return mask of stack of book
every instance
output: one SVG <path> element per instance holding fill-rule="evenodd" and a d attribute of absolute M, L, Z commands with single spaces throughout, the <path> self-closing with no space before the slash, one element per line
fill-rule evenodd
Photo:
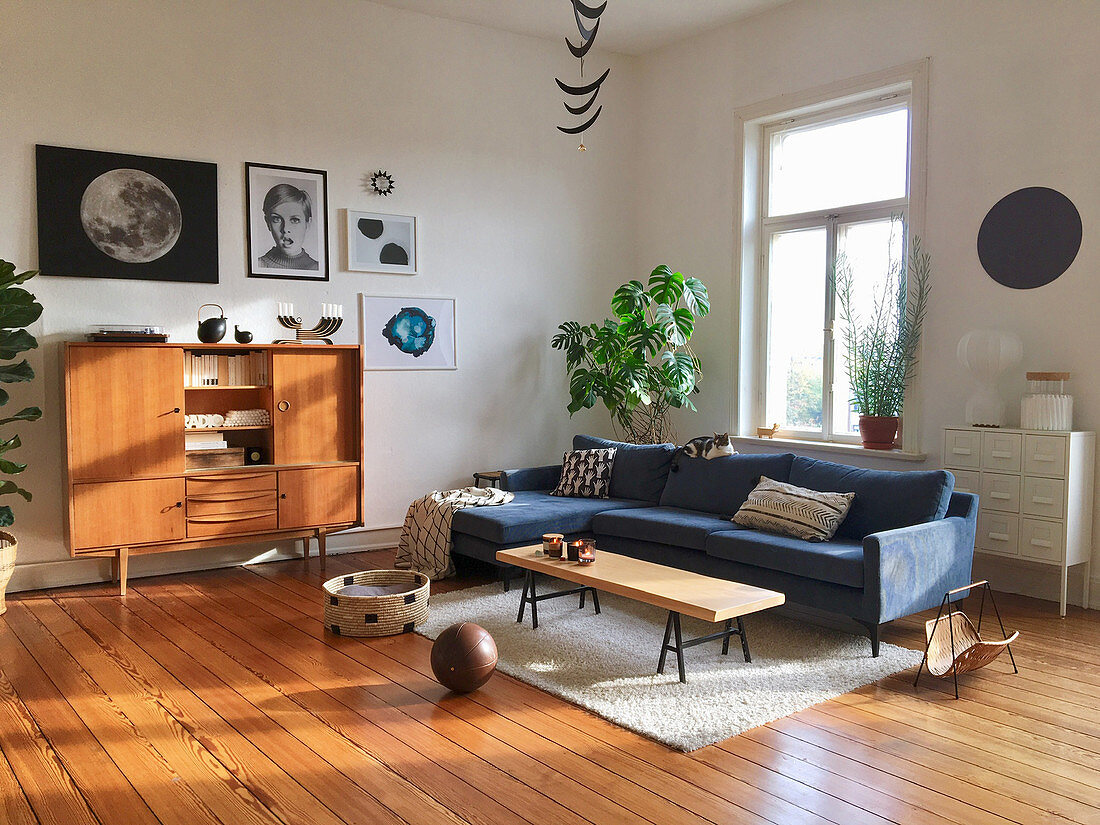
<path fill-rule="evenodd" d="M 238 355 L 202 354 L 190 354 L 185 360 L 185 387 L 220 386 L 264 386 L 268 384 L 267 361 L 265 352 L 249 352 Z"/>
<path fill-rule="evenodd" d="M 196 450 L 204 450 L 225 449 L 229 446 L 220 432 L 185 432 L 185 447 L 187 451 Z"/>

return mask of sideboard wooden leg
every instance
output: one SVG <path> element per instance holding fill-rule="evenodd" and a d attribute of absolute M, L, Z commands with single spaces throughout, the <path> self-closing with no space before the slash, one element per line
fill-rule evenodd
<path fill-rule="evenodd" d="M 125 597 L 127 589 L 128 565 L 128 558 L 129 552 L 127 547 L 120 547 L 117 552 L 115 563 L 118 573 L 117 577 L 120 584 L 120 595 Z"/>
<path fill-rule="evenodd" d="M 326 562 L 326 530 L 323 528 L 318 528 L 317 533 L 318 551 L 321 570 L 324 571 Z"/>

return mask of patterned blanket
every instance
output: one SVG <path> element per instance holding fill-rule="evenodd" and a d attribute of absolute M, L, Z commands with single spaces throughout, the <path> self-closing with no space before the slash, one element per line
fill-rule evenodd
<path fill-rule="evenodd" d="M 454 511 L 468 507 L 491 506 L 509 503 L 515 498 L 514 493 L 494 488 L 465 487 L 460 489 L 433 492 L 413 502 L 408 509 L 399 543 L 395 564 L 398 569 L 414 569 L 436 580 L 454 575 L 455 570 L 451 556 L 452 547 L 451 528 Z"/>

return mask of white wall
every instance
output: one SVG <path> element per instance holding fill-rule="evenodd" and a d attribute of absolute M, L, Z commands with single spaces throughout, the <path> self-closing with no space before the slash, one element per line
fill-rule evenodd
<path fill-rule="evenodd" d="M 60 345 L 102 322 L 166 325 L 174 342 L 195 341 L 195 312 L 202 302 L 220 302 L 229 318 L 265 343 L 282 334 L 273 317 L 276 300 L 293 301 L 308 320 L 323 302 L 342 303 L 351 316 L 336 342 L 357 341 L 357 293 L 454 296 L 458 301 L 458 371 L 366 373 L 366 526 L 398 525 L 409 501 L 431 489 L 469 484 L 471 470 L 552 461 L 577 429 L 607 432 L 606 414 L 584 413 L 570 421 L 564 409 L 565 377 L 562 359 L 547 343 L 559 321 L 590 318 L 606 306 L 613 287 L 632 275 L 636 97 L 631 59 L 593 54 L 590 63 L 614 67 L 603 91 L 605 110 L 583 153 L 555 128 L 564 114 L 554 76 L 574 77 L 577 65 L 562 44 L 498 32 L 351 0 L 316 0 L 293 7 L 259 2 L 104 0 L 96 3 L 0 0 L 0 256 L 31 269 L 37 260 L 34 146 L 39 143 L 217 162 L 219 171 L 220 283 L 215 286 L 42 276 L 30 284 L 46 310 L 35 331 L 43 347 L 31 358 L 40 377 L 12 401 L 42 404 L 44 420 L 19 427 L 33 504 L 16 503 L 20 556 L 13 588 L 93 579 L 106 573 L 105 562 L 65 561 Z M 328 171 L 331 281 L 323 284 L 246 278 L 244 242 L 244 161 L 318 168 Z M 349 208 L 419 215 L 421 274 L 413 278 L 346 272 L 341 209 Z M 133 575 L 250 557 L 269 548 L 255 547 L 135 559 Z M 381 166 L 396 176 L 396 193 L 386 199 L 364 192 L 363 177 Z"/>
<path fill-rule="evenodd" d="M 736 376 L 730 367 L 736 339 L 739 244 L 732 221 L 735 204 L 734 110 L 753 103 L 931 57 L 927 193 L 924 241 L 934 260 L 934 286 L 924 345 L 921 443 L 930 467 L 940 465 L 942 427 L 961 422 L 970 380 L 955 358 L 955 347 L 963 332 L 976 327 L 1004 328 L 1021 335 L 1025 362 L 1002 383 L 1011 415 L 1017 416 L 1024 370 L 1071 370 L 1077 429 L 1100 430 L 1100 376 L 1097 371 L 1100 248 L 1095 239 L 1100 220 L 1100 168 L 1096 161 L 1100 128 L 1100 6 L 1069 0 L 876 3 L 865 0 L 799 0 L 645 57 L 640 66 L 642 144 L 638 179 L 668 181 L 661 197 L 640 199 L 638 255 L 644 260 L 665 256 L 708 283 L 716 315 L 700 328 L 698 344 L 706 376 L 696 431 L 721 429 L 731 422 Z M 975 241 L 982 218 L 998 199 L 1017 188 L 1044 185 L 1066 193 L 1081 213 L 1085 237 L 1075 264 L 1053 284 L 1031 291 L 1009 290 L 988 278 L 977 259 Z M 1057 573 L 1037 566 L 1014 568 L 980 559 L 977 571 L 994 577 L 994 584 L 1051 597 Z M 1080 567 L 1070 580 L 1079 598 Z"/>

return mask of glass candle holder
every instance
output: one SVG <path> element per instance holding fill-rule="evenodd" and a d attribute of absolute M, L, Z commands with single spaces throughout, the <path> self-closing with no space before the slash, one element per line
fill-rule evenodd
<path fill-rule="evenodd" d="M 569 561 L 578 561 L 580 552 L 584 545 L 584 540 L 576 540 L 568 542 L 567 553 L 567 557 Z"/>
<path fill-rule="evenodd" d="M 542 542 L 541 549 L 537 549 L 535 554 L 536 556 L 543 555 L 550 556 L 551 545 L 556 543 L 558 546 L 557 555 L 560 559 L 561 551 L 561 543 L 564 539 L 564 535 L 556 533 L 548 533 L 542 535 Z"/>
<path fill-rule="evenodd" d="M 554 536 L 545 546 L 547 555 L 552 559 L 559 559 L 562 557 L 563 549 L 563 543 L 564 537 L 560 536 Z"/>
<path fill-rule="evenodd" d="M 592 564 L 595 560 L 595 547 L 591 544 L 586 544 L 580 551 L 578 555 L 578 564 Z"/>

